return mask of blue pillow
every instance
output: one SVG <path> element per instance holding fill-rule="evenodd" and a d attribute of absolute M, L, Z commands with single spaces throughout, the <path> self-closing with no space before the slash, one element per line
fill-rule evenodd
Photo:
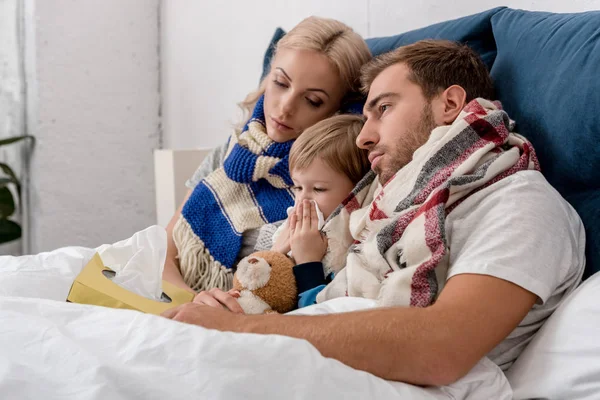
<path fill-rule="evenodd" d="M 373 56 L 390 51 L 398 47 L 416 42 L 425 39 L 443 39 L 457 41 L 465 43 L 478 52 L 489 69 L 493 64 L 496 53 L 496 47 L 492 32 L 490 18 L 505 7 L 498 7 L 487 11 L 466 17 L 440 23 L 394 36 L 365 39 Z M 265 53 L 261 80 L 268 74 L 271 60 L 276 44 L 286 34 L 283 29 L 277 28 Z M 341 112 L 354 113 L 362 113 L 365 98 L 357 99 L 343 106 Z"/>
<path fill-rule="evenodd" d="M 491 25 L 491 17 L 506 7 L 498 7 L 480 13 L 432 25 L 393 36 L 366 39 L 367 44 L 373 56 L 388 52 L 401 46 L 411 44 L 424 39 L 443 39 L 467 43 L 480 54 L 487 66 L 491 69 L 496 53 L 496 48 Z M 269 71 L 271 60 L 276 44 L 286 33 L 282 28 L 278 27 L 275 32 L 265 53 L 261 81 Z"/>
<path fill-rule="evenodd" d="M 584 224 L 586 235 L 586 267 L 583 278 L 586 279 L 595 273 L 600 271 L 600 190 L 593 190 L 574 194 L 567 194 L 566 198 L 577 211 L 581 218 Z"/>
<path fill-rule="evenodd" d="M 600 11 L 574 14 L 558 14 L 506 9 L 492 16 L 492 27 L 497 47 L 497 56 L 491 72 L 496 88 L 497 96 L 509 114 L 517 123 L 517 130 L 531 140 L 537 152 L 543 173 L 551 184 L 570 202 L 582 217 L 587 233 L 587 275 L 600 270 L 600 33 Z"/>
<path fill-rule="evenodd" d="M 487 66 L 489 70 L 494 62 L 496 54 L 496 44 L 492 33 L 491 18 L 505 7 L 499 7 L 479 13 L 453 20 L 443 22 L 397 35 L 388 37 L 372 38 L 365 40 L 374 56 L 387 52 L 402 46 L 414 43 L 420 40 L 429 39 L 442 39 L 455 41 L 466 43 L 480 55 Z"/>
<path fill-rule="evenodd" d="M 274 33 L 271 39 L 268 47 L 265 53 L 263 60 L 263 66 L 262 73 L 260 78 L 259 83 L 266 77 L 270 70 L 270 65 L 276 46 L 278 42 L 286 33 L 282 28 L 278 27 Z"/>

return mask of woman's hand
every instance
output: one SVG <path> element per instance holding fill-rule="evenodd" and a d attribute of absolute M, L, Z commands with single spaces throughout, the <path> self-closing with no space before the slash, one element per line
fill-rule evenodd
<path fill-rule="evenodd" d="M 290 226 L 288 222 L 282 230 L 280 234 L 274 244 L 271 250 L 277 252 L 287 255 L 291 250 L 290 241 Z"/>
<path fill-rule="evenodd" d="M 297 264 L 312 262 L 321 262 L 327 250 L 327 238 L 318 230 L 318 219 L 315 204 L 308 200 L 304 200 L 302 203 L 298 204 L 295 211 L 290 218 L 290 242 L 292 254 Z"/>
<path fill-rule="evenodd" d="M 240 297 L 239 291 L 233 289 L 227 292 L 225 292 L 218 288 L 214 288 L 207 291 L 203 291 L 197 294 L 192 302 L 207 306 L 226 309 L 234 313 L 244 314 L 245 313 L 236 299 Z"/>

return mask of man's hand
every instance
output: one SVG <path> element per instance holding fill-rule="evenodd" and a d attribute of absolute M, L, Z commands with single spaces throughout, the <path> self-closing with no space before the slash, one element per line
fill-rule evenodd
<path fill-rule="evenodd" d="M 232 290 L 225 292 L 217 288 L 213 288 L 208 291 L 203 291 L 196 295 L 193 302 L 198 304 L 216 308 L 226 309 L 234 313 L 243 314 L 245 313 L 236 299 L 240 297 L 240 293 L 236 290 Z"/>
<path fill-rule="evenodd" d="M 223 331 L 232 331 L 241 325 L 240 320 L 246 316 L 230 312 L 221 307 L 216 308 L 193 302 L 184 304 L 166 311 L 161 314 L 162 316 L 176 321 L 183 322 L 200 326 L 210 329 L 215 329 Z"/>
<path fill-rule="evenodd" d="M 304 200 L 302 203 L 298 204 L 295 211 L 290 218 L 290 242 L 292 254 L 297 264 L 301 264 L 309 262 L 321 262 L 327 250 L 327 238 L 318 230 L 318 218 L 315 205 L 312 201 Z"/>

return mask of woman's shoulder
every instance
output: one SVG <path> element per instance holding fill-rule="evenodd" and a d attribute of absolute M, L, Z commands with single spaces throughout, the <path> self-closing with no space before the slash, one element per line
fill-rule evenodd
<path fill-rule="evenodd" d="M 202 179 L 203 179 L 218 168 L 223 165 L 228 146 L 229 141 L 224 142 L 226 143 L 214 148 L 203 160 L 199 167 L 194 173 L 190 179 L 186 182 L 186 186 L 190 189 L 194 189 Z"/>

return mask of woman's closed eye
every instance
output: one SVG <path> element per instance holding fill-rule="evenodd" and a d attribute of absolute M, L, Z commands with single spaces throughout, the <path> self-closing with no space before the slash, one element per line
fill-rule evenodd
<path fill-rule="evenodd" d="M 288 85 L 286 83 L 282 82 L 277 79 L 274 79 L 273 81 L 275 84 L 276 85 L 282 88 L 288 88 Z"/>
<path fill-rule="evenodd" d="M 319 108 L 323 103 L 323 101 L 319 100 L 314 100 L 310 98 L 306 97 L 306 99 L 311 106 L 315 108 Z"/>
<path fill-rule="evenodd" d="M 309 105 L 314 108 L 319 108 L 322 104 L 323 106 L 323 101 L 320 99 L 313 99 L 309 97 L 305 97 L 306 100 Z M 273 83 L 277 86 L 283 89 L 287 89 L 290 88 L 288 84 L 275 78 L 274 80 L 273 78 Z"/>

